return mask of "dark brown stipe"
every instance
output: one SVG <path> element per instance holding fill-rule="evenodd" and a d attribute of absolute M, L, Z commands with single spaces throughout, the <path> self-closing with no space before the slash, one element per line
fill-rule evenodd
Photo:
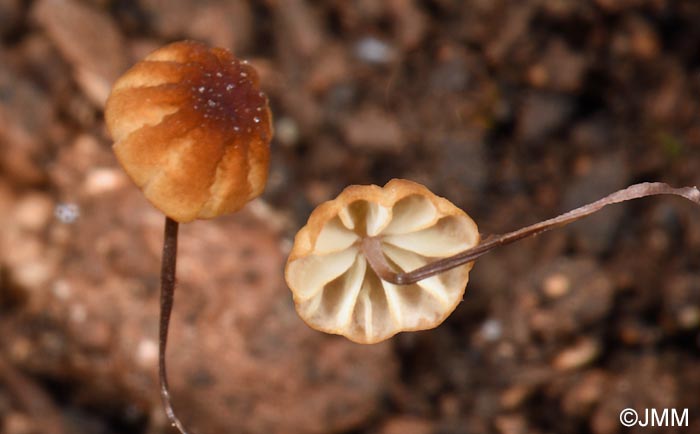
<path fill-rule="evenodd" d="M 472 248 L 446 258 L 441 259 L 409 272 L 396 272 L 388 262 L 381 250 L 381 241 L 376 237 L 365 238 L 362 242 L 362 250 L 370 266 L 382 280 L 399 285 L 408 285 L 473 261 L 497 247 L 509 244 L 524 238 L 542 233 L 551 229 L 561 227 L 594 213 L 608 205 L 649 196 L 666 194 L 681 196 L 700 206 L 700 191 L 695 187 L 674 188 L 664 183 L 642 183 L 633 185 L 613 193 L 597 201 L 590 203 L 558 216 L 505 234 L 488 236 L 483 242 Z"/>
<path fill-rule="evenodd" d="M 171 400 L 167 378 L 166 361 L 166 351 L 170 318 L 174 301 L 174 296 L 176 276 L 176 267 L 178 232 L 179 223 L 172 219 L 166 216 L 165 222 L 163 252 L 161 274 L 161 295 L 159 341 L 159 374 L 161 393 L 161 397 L 165 410 L 167 416 L 172 426 L 176 427 L 182 434 L 188 434 L 187 430 L 175 414 Z"/>

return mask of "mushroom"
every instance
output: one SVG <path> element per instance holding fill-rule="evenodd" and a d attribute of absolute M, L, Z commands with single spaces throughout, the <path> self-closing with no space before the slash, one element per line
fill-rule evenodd
<path fill-rule="evenodd" d="M 662 183 L 648 183 L 636 184 L 556 217 L 501 235 L 492 235 L 481 240 L 476 225 L 468 215 L 445 199 L 436 196 L 423 186 L 409 181 L 394 179 L 382 188 L 375 186 L 349 186 L 335 199 L 322 204 L 312 212 L 306 225 L 297 233 L 286 267 L 285 276 L 299 314 L 308 325 L 321 331 L 343 335 L 357 343 L 376 343 L 389 338 L 399 332 L 434 328 L 443 322 L 456 307 L 465 291 L 469 272 L 475 260 L 493 249 L 573 222 L 598 211 L 608 205 L 653 195 L 667 194 L 680 196 L 700 205 L 700 191 L 694 187 L 674 188 Z"/>
<path fill-rule="evenodd" d="M 375 343 L 386 339 L 401 331 L 430 329 L 438 325 L 456 308 L 464 293 L 472 263 L 467 263 L 441 274 L 402 287 L 381 278 L 370 265 L 378 258 L 386 258 L 384 266 L 406 271 L 423 266 L 437 259 L 452 255 L 479 243 L 479 234 L 476 224 L 468 215 L 448 201 L 435 195 L 422 185 L 406 180 L 394 179 L 382 188 L 374 185 L 348 187 L 334 200 L 324 203 L 313 211 L 306 225 L 298 233 L 287 263 L 285 277 L 292 291 L 298 313 L 311 327 L 330 333 L 341 334 L 358 343 Z"/>
<path fill-rule="evenodd" d="M 169 321 L 174 299 L 178 224 L 198 219 L 207 219 L 235 211 L 262 193 L 267 179 L 270 141 L 272 136 L 271 116 L 266 95 L 260 91 L 257 73 L 247 62 L 236 59 L 229 51 L 190 41 L 171 43 L 155 51 L 129 69 L 114 85 L 105 107 L 105 117 L 108 129 L 115 142 L 113 148 L 118 160 L 128 175 L 143 192 L 150 203 L 166 215 L 161 278 L 161 303 L 159 345 L 159 372 L 162 399 L 169 421 L 183 433 L 187 431 L 174 413 L 168 388 L 165 358 Z"/>

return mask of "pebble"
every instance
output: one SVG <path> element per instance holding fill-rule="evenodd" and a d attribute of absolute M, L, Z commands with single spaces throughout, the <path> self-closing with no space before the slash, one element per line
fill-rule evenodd
<path fill-rule="evenodd" d="M 52 218 L 54 206 L 52 199 L 48 195 L 41 193 L 31 193 L 22 197 L 17 203 L 14 212 L 14 219 L 20 228 L 30 231 L 36 232 L 46 227 Z"/>
<path fill-rule="evenodd" d="M 78 205 L 73 203 L 61 203 L 55 206 L 54 215 L 60 222 L 67 224 L 72 224 L 79 218 L 80 214 L 80 209 Z"/>
<path fill-rule="evenodd" d="M 600 354 L 600 346 L 598 342 L 589 338 L 584 338 L 574 345 L 561 351 L 554 359 L 552 364 L 555 369 L 561 371 L 576 369 L 588 364 L 594 360 Z"/>
<path fill-rule="evenodd" d="M 396 56 L 394 48 L 386 42 L 371 36 L 367 36 L 359 40 L 355 46 L 355 54 L 361 61 L 372 64 L 384 64 L 392 62 Z"/>
<path fill-rule="evenodd" d="M 500 321 L 496 319 L 487 319 L 482 325 L 480 329 L 480 334 L 483 339 L 488 342 L 492 342 L 497 340 L 501 337 L 503 332 L 502 325 Z"/>
<path fill-rule="evenodd" d="M 139 365 L 143 367 L 151 367 L 158 357 L 158 345 L 155 341 L 148 339 L 143 339 L 138 343 L 136 351 L 136 360 Z"/>
<path fill-rule="evenodd" d="M 13 279 L 16 284 L 24 288 L 32 290 L 38 290 L 48 283 L 53 276 L 56 270 L 54 264 L 50 262 L 46 262 L 40 259 L 35 261 L 29 261 L 16 266 L 13 270 Z"/>
<path fill-rule="evenodd" d="M 83 188 L 86 193 L 94 196 L 99 195 L 116 190 L 126 185 L 127 179 L 122 170 L 115 168 L 98 168 L 92 169 L 87 173 Z"/>
<path fill-rule="evenodd" d="M 543 291 L 548 297 L 553 299 L 561 297 L 567 294 L 570 288 L 570 281 L 567 276 L 561 273 L 555 273 L 545 278 L 543 285 Z"/>
<path fill-rule="evenodd" d="M 295 146 L 298 142 L 300 137 L 300 133 L 298 125 L 293 118 L 284 116 L 275 121 L 275 135 L 278 142 L 282 145 L 290 148 Z"/>
<path fill-rule="evenodd" d="M 696 328 L 700 325 L 700 307 L 690 305 L 682 308 L 678 313 L 677 320 L 681 327 L 688 330 Z"/>
<path fill-rule="evenodd" d="M 71 296 L 73 291 L 69 283 L 62 279 L 57 279 L 54 283 L 52 288 L 52 292 L 55 297 L 62 301 L 68 300 Z"/>

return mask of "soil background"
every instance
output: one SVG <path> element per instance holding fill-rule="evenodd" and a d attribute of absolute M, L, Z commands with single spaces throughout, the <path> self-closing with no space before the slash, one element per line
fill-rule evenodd
<path fill-rule="evenodd" d="M 380 345 L 363 346 L 309 329 L 296 315 L 282 275 L 293 235 L 316 205 L 335 196 L 348 184 L 383 184 L 394 177 L 417 180 L 469 212 L 484 234 L 504 232 L 550 217 L 635 182 L 662 181 L 678 186 L 700 184 L 700 7 L 696 0 L 389 0 L 385 1 L 235 0 L 0 0 L 0 434 L 156 434 L 170 432 L 160 405 L 156 382 L 158 289 L 162 220 L 117 166 L 101 113 L 112 82 L 131 64 L 167 42 L 188 38 L 226 47 L 258 68 L 276 119 L 271 171 L 265 195 L 234 215 L 182 226 L 177 293 L 168 359 L 175 406 L 196 433 L 372 434 L 551 433 L 700 433 L 700 210 L 680 198 L 656 197 L 615 206 L 571 226 L 499 250 L 477 261 L 463 302 L 441 327 L 429 331 L 401 334 Z M 689 409 L 689 427 L 622 427 L 619 411 L 626 409 Z"/>

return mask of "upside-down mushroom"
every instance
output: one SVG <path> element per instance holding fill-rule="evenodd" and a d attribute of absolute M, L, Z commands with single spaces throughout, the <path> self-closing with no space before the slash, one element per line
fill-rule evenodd
<path fill-rule="evenodd" d="M 448 201 L 435 195 L 421 185 L 410 181 L 395 179 L 382 188 L 374 185 L 347 187 L 337 198 L 318 207 L 311 215 L 307 224 L 298 233 L 286 267 L 286 279 L 293 293 L 296 306 L 301 317 L 312 327 L 326 332 L 343 335 L 358 343 L 375 343 L 386 339 L 401 331 L 430 329 L 438 325 L 454 310 L 462 298 L 472 264 L 468 263 L 442 274 L 404 286 L 382 280 L 370 265 L 376 257 L 385 257 L 395 267 L 403 271 L 409 271 L 427 264 L 434 260 L 452 255 L 479 242 L 479 234 L 476 224 L 468 215 Z"/>
<path fill-rule="evenodd" d="M 272 136 L 271 116 L 266 95 L 260 90 L 257 73 L 250 65 L 237 59 L 228 50 L 210 47 L 197 42 L 185 41 L 170 44 L 153 52 L 126 72 L 114 85 L 105 108 L 106 123 L 115 142 L 113 148 L 118 160 L 126 172 L 153 205 L 165 214 L 165 229 L 161 278 L 161 308 L 159 342 L 159 373 L 162 399 L 169 419 L 183 434 L 186 430 L 175 414 L 171 403 L 167 380 L 165 358 L 169 321 L 174 295 L 178 224 L 198 219 L 208 219 L 237 210 L 262 193 L 267 179 L 270 141 Z"/>

